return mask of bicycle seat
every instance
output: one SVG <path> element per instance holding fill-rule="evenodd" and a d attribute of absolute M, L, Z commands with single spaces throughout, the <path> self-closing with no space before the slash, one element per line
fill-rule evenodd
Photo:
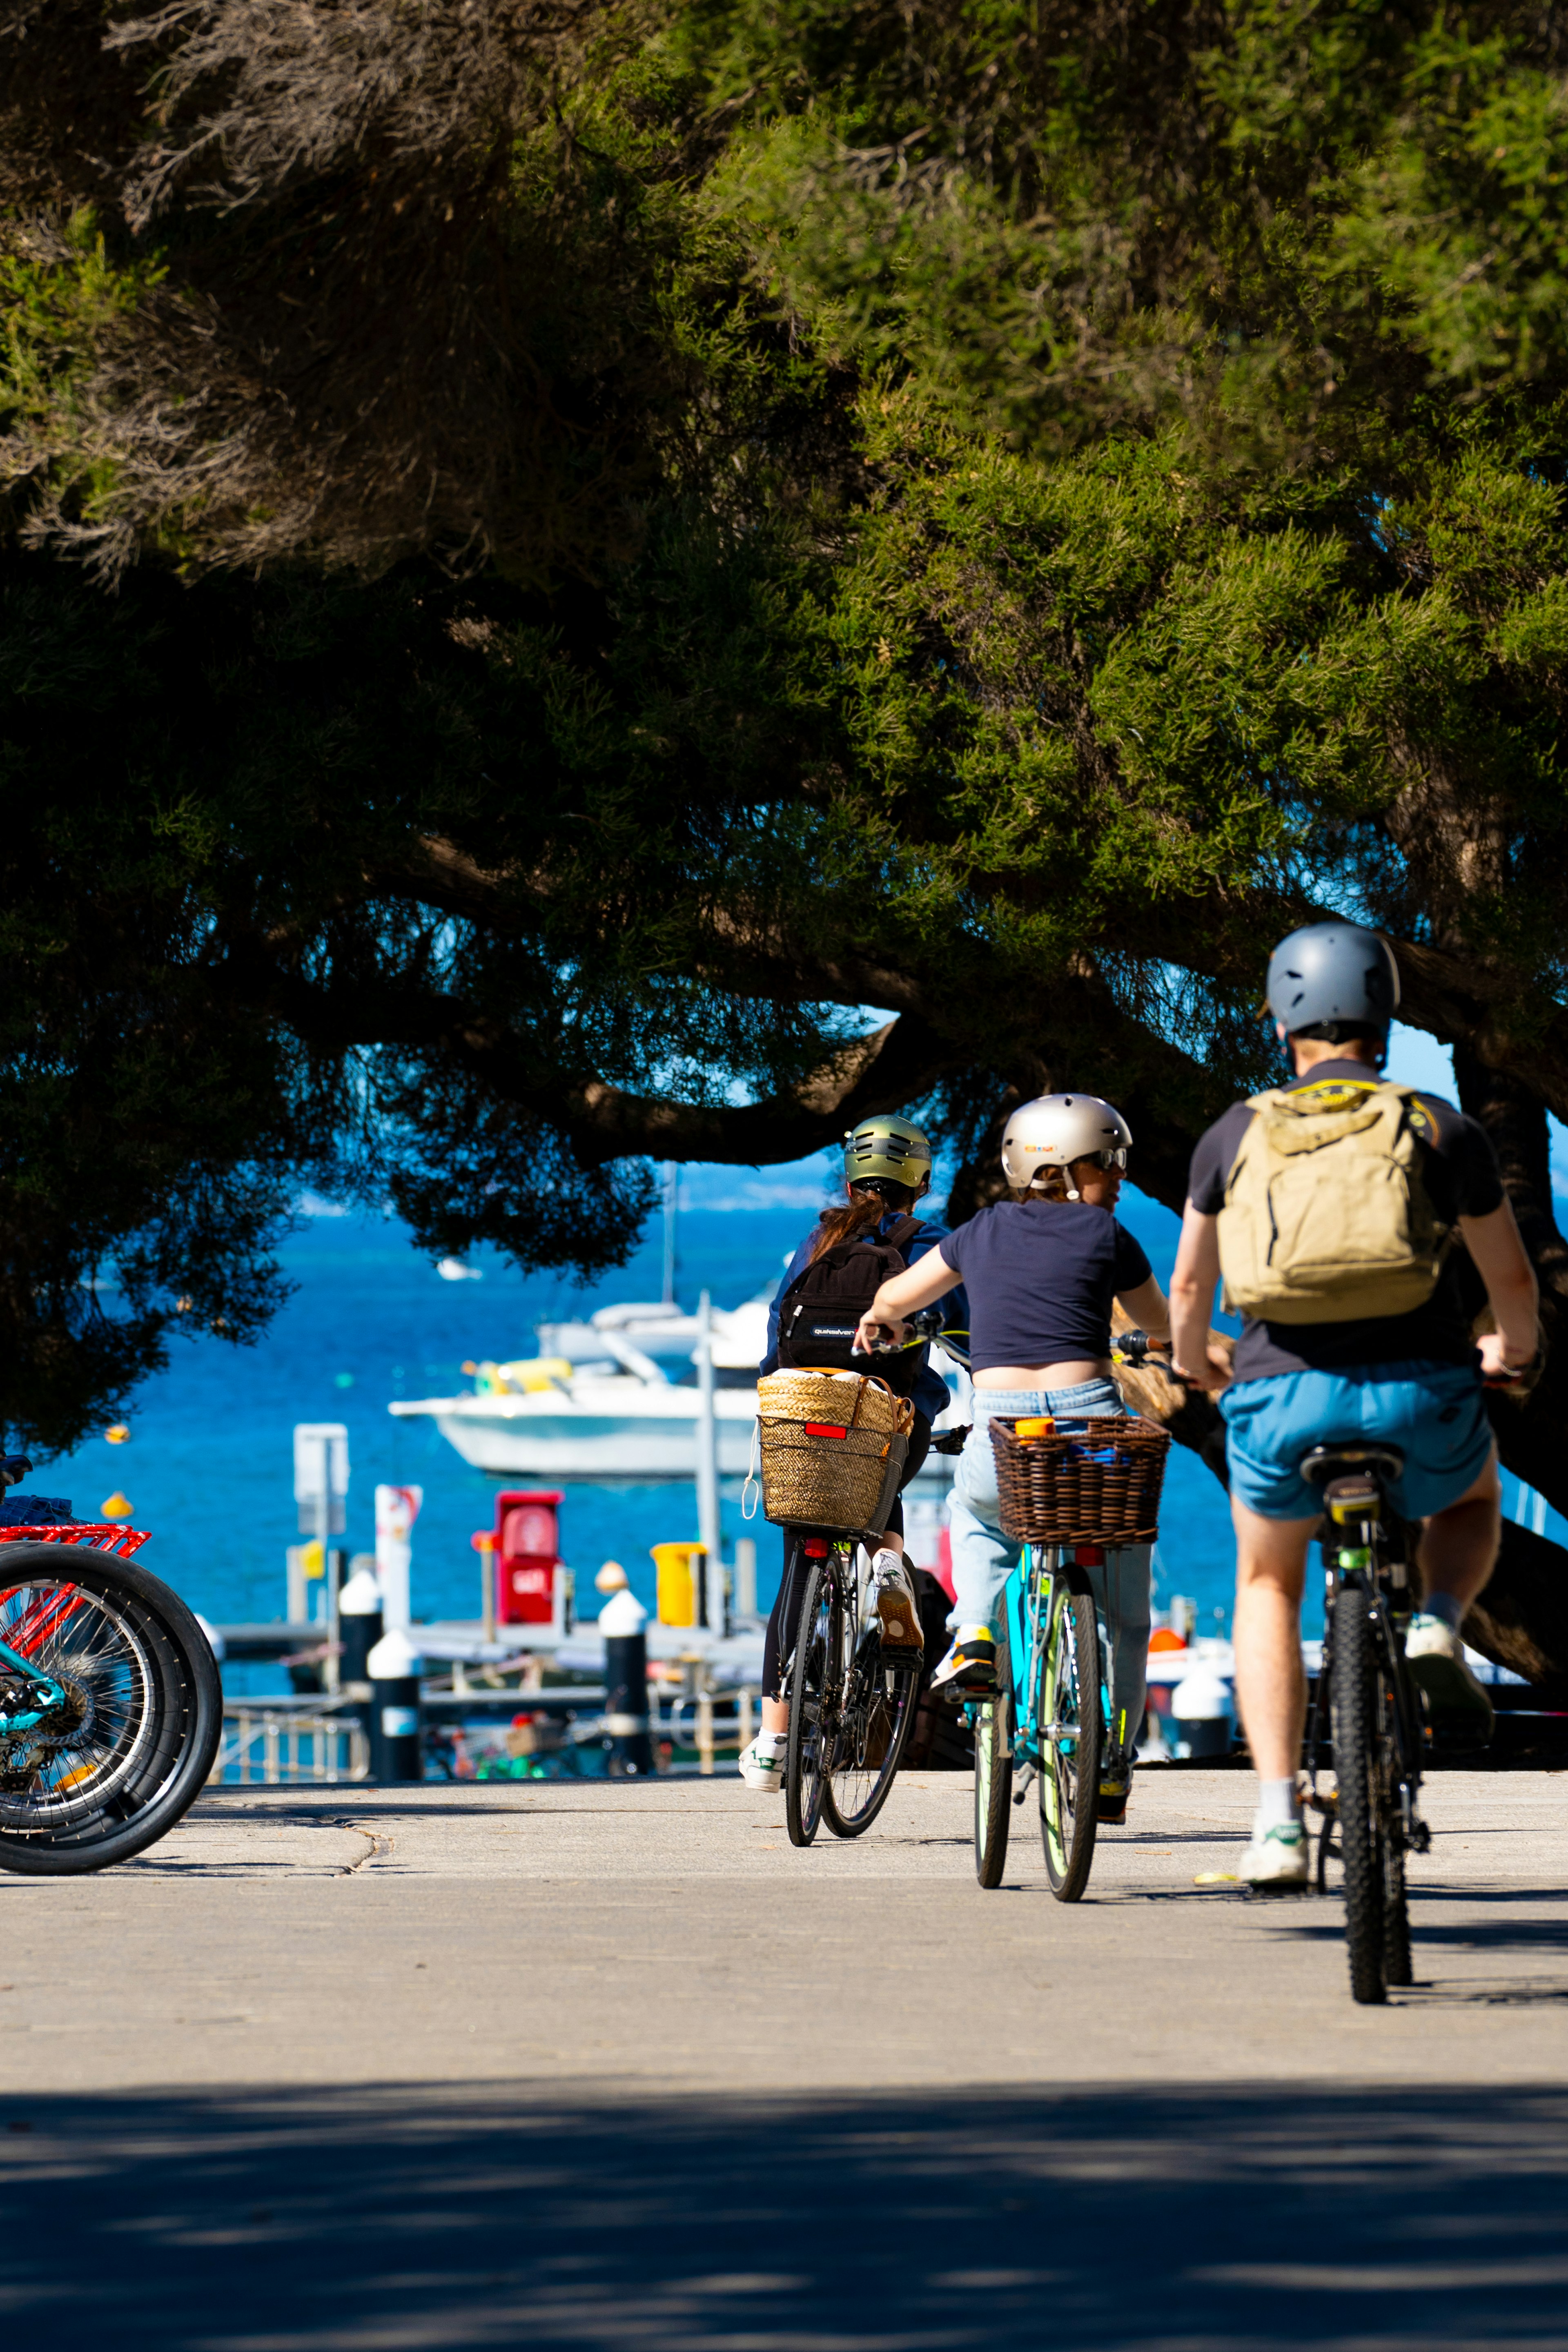
<path fill-rule="evenodd" d="M 1346 1442 L 1311 1447 L 1299 1461 L 1300 1475 L 1312 1483 L 1322 1484 L 1345 1473 L 1368 1473 L 1383 1480 L 1401 1477 L 1405 1465 L 1403 1454 L 1393 1446 L 1364 1444 Z"/>
<path fill-rule="evenodd" d="M 1344 1443 L 1313 1447 L 1300 1460 L 1300 1475 L 1321 1487 L 1329 1516 L 1339 1525 L 1377 1517 L 1384 1501 L 1384 1483 L 1402 1475 L 1405 1465 L 1403 1455 L 1393 1447 Z"/>

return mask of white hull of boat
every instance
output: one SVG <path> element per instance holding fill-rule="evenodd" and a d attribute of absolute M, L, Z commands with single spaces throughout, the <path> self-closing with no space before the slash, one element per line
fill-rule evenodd
<path fill-rule="evenodd" d="M 497 1478 L 604 1483 L 691 1482 L 697 1475 L 698 1393 L 693 1388 L 647 1385 L 625 1378 L 595 1381 L 577 1377 L 573 1394 L 476 1395 L 394 1402 L 389 1410 L 399 1418 L 432 1418 L 441 1434 L 468 1464 Z M 714 1397 L 719 1475 L 727 1479 L 744 1477 L 751 1465 L 755 1404 L 751 1390 L 721 1391 Z M 952 1457 L 931 1454 L 920 1474 L 920 1485 L 946 1486 L 954 1466 Z"/>

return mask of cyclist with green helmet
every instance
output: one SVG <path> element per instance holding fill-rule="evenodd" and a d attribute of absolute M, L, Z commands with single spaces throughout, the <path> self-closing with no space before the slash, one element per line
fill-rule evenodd
<path fill-rule="evenodd" d="M 951 1402 L 945 1382 L 931 1362 L 926 1343 L 868 1361 L 853 1351 L 860 1308 L 834 1307 L 819 1277 L 829 1263 L 841 1273 L 840 1293 L 853 1296 L 856 1254 L 878 1249 L 860 1297 L 875 1287 L 876 1271 L 895 1249 L 912 1266 L 948 1236 L 944 1223 L 913 1213 L 931 1184 L 931 1148 L 919 1127 L 896 1115 L 866 1118 L 844 1138 L 845 1200 L 824 1211 L 790 1261 L 770 1308 L 767 1353 L 758 1370 L 762 1378 L 786 1362 L 835 1366 L 874 1373 L 910 1397 L 916 1412 L 902 1484 L 915 1476 L 930 1447 L 932 1421 Z M 801 1601 L 787 1572 L 787 1564 L 765 1633 L 761 1730 L 738 1760 L 747 1786 L 765 1790 L 782 1788 L 789 1709 L 780 1689 Z M 902 1503 L 896 1503 L 874 1565 L 876 1604 L 889 1656 L 919 1655 L 921 1646 L 919 1611 L 904 1559 Z M 962 1357 L 968 1311 L 960 1290 L 949 1300 L 943 1343 Z"/>

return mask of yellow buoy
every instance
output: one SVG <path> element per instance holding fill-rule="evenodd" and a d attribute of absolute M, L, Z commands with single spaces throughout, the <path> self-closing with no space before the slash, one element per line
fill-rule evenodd
<path fill-rule="evenodd" d="M 117 1491 L 103 1502 L 100 1507 L 102 1517 L 108 1520 L 128 1519 L 132 1514 L 132 1506 L 128 1498 L 121 1493 Z"/>
<path fill-rule="evenodd" d="M 131 1432 L 129 1425 L 124 1423 L 111 1425 L 105 1433 L 107 1442 L 112 1444 L 120 1445 L 130 1442 Z"/>

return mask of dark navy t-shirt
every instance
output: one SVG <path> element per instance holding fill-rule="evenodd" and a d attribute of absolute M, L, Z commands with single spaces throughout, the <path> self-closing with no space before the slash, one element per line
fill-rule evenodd
<path fill-rule="evenodd" d="M 1142 1245 L 1105 1210 L 1084 1202 L 1034 1201 L 999 1203 L 982 1211 L 939 1244 L 939 1255 L 963 1277 L 969 1301 L 971 1371 L 1006 1366 L 1032 1367 L 1110 1355 L 1111 1299 L 1147 1282 L 1152 1270 Z"/>

